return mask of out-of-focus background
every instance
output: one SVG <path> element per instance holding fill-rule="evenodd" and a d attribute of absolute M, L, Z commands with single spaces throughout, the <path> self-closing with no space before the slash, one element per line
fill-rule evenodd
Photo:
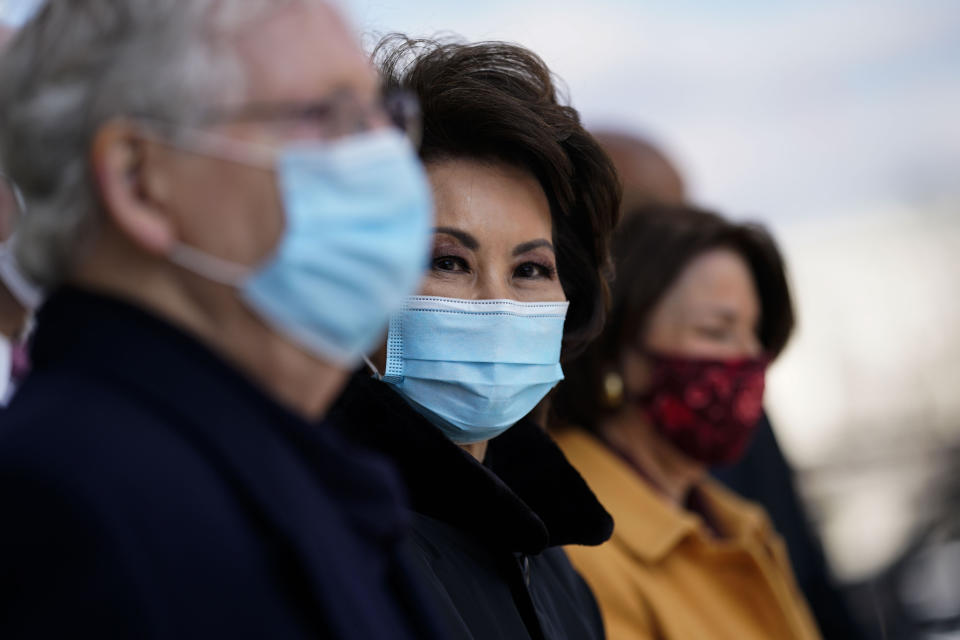
<path fill-rule="evenodd" d="M 660 146 L 680 166 L 694 201 L 735 217 L 760 220 L 772 228 L 787 255 L 799 311 L 799 332 L 771 374 L 768 407 L 830 561 L 863 621 L 878 636 L 896 637 L 897 616 L 935 620 L 919 638 L 960 637 L 960 569 L 960 289 L 960 2 L 952 0 L 762 2 L 758 1 L 490 0 L 469 3 L 434 0 L 344 0 L 343 5 L 369 44 L 380 34 L 396 30 L 418 36 L 457 34 L 471 40 L 505 38 L 536 50 L 562 79 L 588 125 L 639 134 Z"/>

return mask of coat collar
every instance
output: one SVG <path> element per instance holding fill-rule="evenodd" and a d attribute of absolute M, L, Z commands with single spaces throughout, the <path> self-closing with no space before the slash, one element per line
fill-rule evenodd
<path fill-rule="evenodd" d="M 659 563 L 686 538 L 702 536 L 706 540 L 711 540 L 701 519 L 693 513 L 672 504 L 658 495 L 642 477 L 619 456 L 593 435 L 582 429 L 568 428 L 557 434 L 557 442 L 571 461 L 588 481 L 605 507 L 614 515 L 617 525 L 612 538 L 648 564 Z M 695 488 L 719 525 L 727 534 L 730 544 L 739 544 L 746 538 L 756 538 L 765 543 L 772 542 L 773 529 L 762 510 L 738 497 L 708 478 Z M 716 549 L 724 546 L 724 541 L 708 544 Z"/>
<path fill-rule="evenodd" d="M 84 376 L 98 377 L 135 402 L 146 404 L 152 412 L 169 417 L 167 422 L 232 479 L 251 506 L 275 524 L 294 546 L 311 545 L 309 540 L 298 540 L 300 527 L 295 519 L 307 509 L 303 496 L 315 495 L 318 484 L 334 504 L 329 507 L 345 515 L 362 535 L 385 541 L 399 539 L 408 525 L 403 495 L 392 469 L 385 461 L 351 445 L 326 425 L 314 425 L 282 407 L 257 386 L 197 340 L 156 316 L 118 299 L 67 286 L 53 296 L 41 310 L 32 351 L 35 376 L 42 377 L 47 370 L 67 368 Z M 303 458 L 304 466 L 290 469 L 290 454 Z M 302 492 L 291 492 L 288 487 L 302 485 Z"/>
<path fill-rule="evenodd" d="M 387 455 L 397 466 L 406 483 L 414 510 L 463 530 L 491 545 L 522 553 L 539 553 L 548 547 L 570 544 L 597 545 L 608 539 L 613 527 L 612 520 L 580 476 L 545 432 L 531 420 L 525 419 L 489 443 L 485 463 L 481 464 L 450 440 L 414 410 L 389 386 L 358 372 L 329 416 L 340 429 L 362 444 Z"/>

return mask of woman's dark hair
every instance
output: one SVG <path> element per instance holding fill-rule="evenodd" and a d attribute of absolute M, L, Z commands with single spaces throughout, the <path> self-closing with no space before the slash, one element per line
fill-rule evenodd
<path fill-rule="evenodd" d="M 500 42 L 463 43 L 446 41 L 414 40 L 394 33 L 380 41 L 373 54 L 386 90 L 401 89 L 414 93 L 420 103 L 423 121 L 420 155 L 425 163 L 464 157 L 528 170 L 539 182 L 550 203 L 559 279 L 570 302 L 564 333 L 564 359 L 577 355 L 602 329 L 608 300 L 609 236 L 618 219 L 620 186 L 613 164 L 594 138 L 583 128 L 576 110 L 560 102 L 551 72 L 539 57 L 521 46 Z"/>
<path fill-rule="evenodd" d="M 715 248 L 729 248 L 741 255 L 749 265 L 760 301 L 761 315 L 756 333 L 768 356 L 774 358 L 782 351 L 794 327 L 794 313 L 782 257 L 771 235 L 761 225 L 733 223 L 714 213 L 684 206 L 650 206 L 628 212 L 614 234 L 612 250 L 616 276 L 611 289 L 611 306 L 606 326 L 598 339 L 575 360 L 564 367 L 566 377 L 553 394 L 551 421 L 558 425 L 574 425 L 593 430 L 607 409 L 604 403 L 603 381 L 606 374 L 617 369 L 621 352 L 626 345 L 636 345 L 639 337 L 643 335 L 652 312 L 689 263 L 700 254 Z"/>

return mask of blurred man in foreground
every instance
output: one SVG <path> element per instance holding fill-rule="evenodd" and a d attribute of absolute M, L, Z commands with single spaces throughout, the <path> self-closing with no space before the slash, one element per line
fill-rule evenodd
<path fill-rule="evenodd" d="M 389 123 L 406 121 L 387 111 L 377 94 L 377 78 L 338 15 L 324 3 L 307 0 L 54 0 L 21 30 L 0 61 L 0 162 L 23 191 L 30 212 L 17 226 L 17 259 L 28 275 L 53 293 L 39 315 L 33 350 L 34 370 L 0 420 L 0 637 L 251 637 L 424 638 L 433 634 L 406 576 L 402 545 L 405 522 L 397 480 L 383 461 L 348 446 L 319 422 L 353 367 L 381 336 L 388 316 L 418 284 L 428 247 L 431 212 L 429 189 L 412 145 Z"/>

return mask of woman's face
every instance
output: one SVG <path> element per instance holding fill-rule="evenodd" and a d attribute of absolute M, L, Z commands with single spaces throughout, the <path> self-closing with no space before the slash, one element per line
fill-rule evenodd
<path fill-rule="evenodd" d="M 740 254 L 730 249 L 718 248 L 703 253 L 692 260 L 653 310 L 643 343 L 650 350 L 695 358 L 726 360 L 759 356 L 762 352 L 762 346 L 756 333 L 760 317 L 760 302 L 749 266 Z"/>
<path fill-rule="evenodd" d="M 728 360 L 759 356 L 764 351 L 756 333 L 760 317 L 760 302 L 749 266 L 739 253 L 725 248 L 718 248 L 700 254 L 691 261 L 652 311 L 645 335 L 637 339 L 638 343 L 649 350 L 670 355 L 701 359 Z M 650 372 L 647 360 L 636 349 L 627 349 L 623 355 L 622 369 L 626 388 L 635 391 L 644 390 Z"/>
<path fill-rule="evenodd" d="M 552 221 L 548 200 L 538 181 L 529 173 L 504 165 L 485 163 L 467 159 L 452 159 L 431 163 L 427 167 L 436 206 L 436 224 L 431 265 L 420 294 L 472 300 L 487 299 L 509 299 L 526 302 L 562 301 L 566 298 L 557 274 L 556 257 L 552 241 Z"/>

